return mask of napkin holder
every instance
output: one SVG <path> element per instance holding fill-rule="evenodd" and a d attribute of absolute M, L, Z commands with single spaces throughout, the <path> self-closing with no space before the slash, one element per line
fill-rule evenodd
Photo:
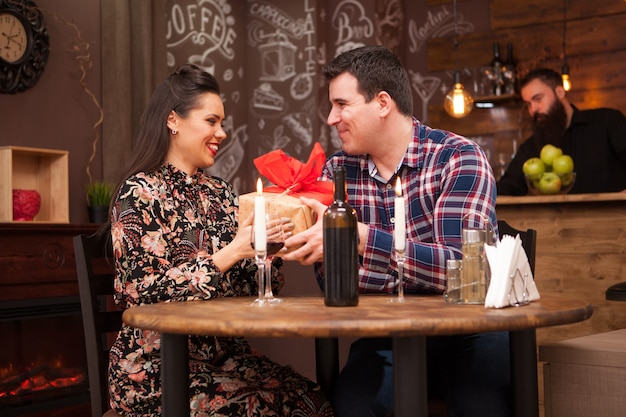
<path fill-rule="evenodd" d="M 508 294 L 509 306 L 521 306 L 526 305 L 530 303 L 530 298 L 528 290 L 528 274 L 526 273 L 522 274 L 519 268 L 515 268 L 514 273 L 510 275 L 509 279 L 512 281 L 510 290 Z"/>
<path fill-rule="evenodd" d="M 495 246 L 485 245 L 485 250 L 491 270 L 491 280 L 485 300 L 485 308 L 502 308 L 512 306 L 523 306 L 540 298 L 526 254 L 523 249 L 519 235 L 515 237 L 505 235 Z"/>

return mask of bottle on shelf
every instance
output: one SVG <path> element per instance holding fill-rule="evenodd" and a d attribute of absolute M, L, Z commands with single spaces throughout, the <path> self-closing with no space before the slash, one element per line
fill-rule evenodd
<path fill-rule="evenodd" d="M 334 188 L 334 201 L 326 210 L 323 216 L 324 273 L 325 279 L 324 291 L 325 305 L 330 306 L 354 306 L 358 304 L 358 238 L 356 210 L 347 203 L 346 196 L 345 169 L 340 166 L 333 169 Z"/>
<path fill-rule="evenodd" d="M 504 79 L 503 74 L 503 66 L 504 64 L 500 56 L 500 50 L 499 43 L 494 42 L 493 47 L 493 57 L 491 62 L 489 66 L 486 71 L 486 75 L 491 83 L 492 89 L 492 94 L 498 96 L 503 94 Z"/>
<path fill-rule="evenodd" d="M 516 72 L 516 63 L 513 54 L 513 47 L 511 43 L 508 43 L 506 46 L 507 53 L 506 54 L 506 58 L 504 62 L 502 71 L 504 80 L 504 94 L 515 94 Z"/>

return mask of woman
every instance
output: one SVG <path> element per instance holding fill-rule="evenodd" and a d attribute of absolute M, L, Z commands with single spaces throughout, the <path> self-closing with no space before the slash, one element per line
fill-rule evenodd
<path fill-rule="evenodd" d="M 116 301 L 124 307 L 148 303 L 211 299 L 216 297 L 256 295 L 254 255 L 250 242 L 252 217 L 247 219 L 238 227 L 237 199 L 231 185 L 219 178 L 206 176 L 200 168 L 212 166 L 226 134 L 222 127 L 224 112 L 218 84 L 213 76 L 192 65 L 183 65 L 156 89 L 143 116 L 138 136 L 135 160 L 118 190 L 111 212 L 111 231 L 116 267 Z M 190 407 L 192 416 L 250 416 L 265 415 L 288 416 L 332 416 L 332 410 L 317 385 L 296 373 L 292 368 L 281 366 L 253 352 L 244 338 L 189 336 Z M 118 413 L 128 417 L 156 416 L 161 414 L 159 333 L 123 326 L 110 353 L 109 378 L 111 405 Z M 278 258 L 272 271 L 273 287 L 279 288 L 283 281 L 282 261 Z"/>

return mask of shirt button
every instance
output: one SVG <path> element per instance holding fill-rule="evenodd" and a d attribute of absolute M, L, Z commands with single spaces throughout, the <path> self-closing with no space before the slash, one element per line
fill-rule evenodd
<path fill-rule="evenodd" d="M 386 187 L 388 190 L 393 188 L 392 184 L 387 183 L 389 184 L 386 185 Z"/>
<path fill-rule="evenodd" d="M 395 217 L 393 217 L 390 219 L 390 223 L 393 224 L 395 223 Z"/>

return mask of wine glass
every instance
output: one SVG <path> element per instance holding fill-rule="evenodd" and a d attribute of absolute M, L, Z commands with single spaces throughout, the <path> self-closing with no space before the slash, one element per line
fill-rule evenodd
<path fill-rule="evenodd" d="M 283 300 L 274 296 L 273 294 L 271 282 L 272 268 L 272 263 L 274 256 L 279 250 L 283 248 L 285 240 L 282 218 L 278 212 L 267 212 L 266 215 L 267 237 L 267 253 L 265 262 L 266 264 L 265 269 L 266 277 L 264 295 L 264 300 L 269 303 L 278 303 L 283 301 Z"/>
<path fill-rule="evenodd" d="M 265 270 L 267 255 L 267 249 L 261 250 L 258 249 L 258 246 L 255 246 L 255 239 L 256 241 L 255 231 L 256 227 L 253 225 L 251 236 L 251 245 L 255 252 L 255 262 L 257 266 L 257 271 L 256 273 L 258 285 L 258 295 L 252 304 L 261 306 L 266 304 L 264 297 L 265 295 Z M 255 218 L 254 222 L 256 223 L 257 219 Z"/>
<path fill-rule="evenodd" d="M 403 282 L 404 272 L 404 264 L 406 260 L 406 249 L 399 249 L 393 248 L 393 256 L 398 268 L 397 285 L 398 292 L 397 293 L 397 297 L 392 298 L 387 301 L 392 302 L 402 303 L 405 301 L 404 294 Z"/>

